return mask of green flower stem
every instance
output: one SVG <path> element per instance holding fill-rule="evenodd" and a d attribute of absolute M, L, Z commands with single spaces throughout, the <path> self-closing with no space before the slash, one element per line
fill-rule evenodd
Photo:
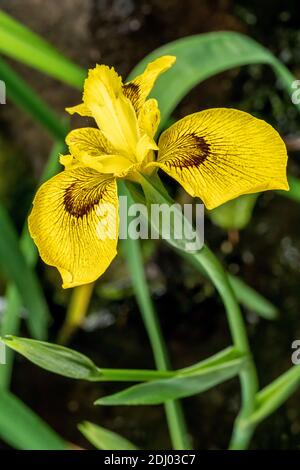
<path fill-rule="evenodd" d="M 135 294 L 150 341 L 154 357 L 155 363 L 158 369 L 162 371 L 167 371 L 170 365 L 168 356 L 159 321 L 152 302 L 143 268 L 143 262 L 139 245 L 137 240 L 133 240 L 129 237 L 126 241 L 126 248 L 124 251 L 127 261 L 129 270 L 132 278 Z M 176 401 L 167 401 L 165 405 L 167 420 L 172 442 L 174 449 L 181 450 L 191 449 L 183 413 L 180 403 Z M 124 183 L 120 181 L 119 188 L 119 193 L 128 197 L 129 201 L 133 200 Z"/>
<path fill-rule="evenodd" d="M 6 296 L 6 305 L 2 322 L 0 326 L 0 332 L 3 336 L 7 333 L 14 334 L 18 334 L 20 327 L 21 319 L 19 314 L 22 307 L 22 303 L 20 298 L 19 293 L 15 285 L 11 284 L 7 287 Z M 9 389 L 11 378 L 13 366 L 14 353 L 11 349 L 7 348 L 6 351 L 6 361 L 5 365 L 0 365 L 0 391 Z"/>
<path fill-rule="evenodd" d="M 252 358 L 245 327 L 239 306 L 233 291 L 228 277 L 221 264 L 205 244 L 200 251 L 193 253 L 194 264 L 198 266 L 200 265 L 217 289 L 221 297 L 226 310 L 231 333 L 235 347 L 248 358 L 247 365 L 241 373 L 240 377 L 242 392 L 242 408 L 235 424 L 234 437 L 232 444 L 232 448 L 246 448 L 253 432 L 253 426 L 247 425 L 246 431 L 241 423 L 253 413 L 256 407 L 256 393 L 258 388 L 258 384 L 256 370 Z M 148 204 L 154 202 L 159 203 L 163 202 L 170 205 L 174 204 L 174 202 L 167 193 L 165 189 L 157 176 L 152 176 L 151 180 L 144 178 L 142 182 L 144 193 Z M 142 201 L 143 197 L 131 185 L 130 188 L 135 200 Z M 186 252 L 182 252 L 182 248 L 178 248 L 182 253 L 189 254 Z"/>
<path fill-rule="evenodd" d="M 95 283 L 91 283 L 83 285 L 73 288 L 71 298 L 68 306 L 66 318 L 58 336 L 58 343 L 62 344 L 66 344 L 70 339 L 75 332 L 81 325 L 83 321 L 87 314 Z"/>
<path fill-rule="evenodd" d="M 151 345 L 156 365 L 158 369 L 163 371 L 169 369 L 169 361 L 159 322 L 150 297 L 146 281 L 142 267 L 143 263 L 138 245 L 136 240 L 128 239 L 126 245 L 127 250 L 126 255 L 128 265 L 131 275 L 136 296 Z M 181 406 L 179 402 L 171 401 L 165 403 L 165 407 L 169 430 L 174 449 L 180 450 L 191 449 Z"/>
<path fill-rule="evenodd" d="M 178 371 L 149 370 L 129 369 L 117 369 L 99 368 L 99 381 L 113 381 L 124 382 L 143 382 L 164 379 L 168 379 L 176 377 L 178 375 Z"/>
<path fill-rule="evenodd" d="M 256 410 L 256 394 L 258 390 L 258 383 L 255 365 L 252 358 L 247 336 L 245 326 L 240 309 L 228 280 L 228 277 L 223 269 L 222 265 L 208 247 L 204 246 L 199 253 L 196 254 L 200 262 L 217 289 L 223 301 L 227 314 L 230 330 L 234 344 L 239 351 L 245 353 L 248 357 L 248 361 L 247 365 L 240 374 L 241 389 L 242 395 L 242 405 L 240 413 L 236 420 L 232 438 L 230 445 L 230 449 L 243 449 L 247 448 L 254 430 L 254 426 L 248 425 L 243 425 L 247 419 Z"/>

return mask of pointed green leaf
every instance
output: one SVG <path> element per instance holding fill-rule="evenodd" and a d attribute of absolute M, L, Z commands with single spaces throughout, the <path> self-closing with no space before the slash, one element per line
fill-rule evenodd
<path fill-rule="evenodd" d="M 91 360 L 79 352 L 57 345 L 45 342 L 11 336 L 6 336 L 1 339 L 7 346 L 21 354 L 35 364 L 49 371 L 68 377 L 76 379 L 96 380 L 102 374 Z"/>
<path fill-rule="evenodd" d="M 137 450 L 137 447 L 128 440 L 124 438 L 116 433 L 102 427 L 94 424 L 90 422 L 84 422 L 78 426 L 80 431 L 90 443 L 94 445 L 97 449 L 102 450 Z"/>
<path fill-rule="evenodd" d="M 9 281 L 13 282 L 16 286 L 24 306 L 28 309 L 29 313 L 28 319 L 30 323 L 32 333 L 37 338 L 42 339 L 46 337 L 48 320 L 50 317 L 46 300 L 35 272 L 31 269 L 24 256 L 19 245 L 18 236 L 12 223 L 4 207 L 0 205 L 0 224 L 1 228 L 0 241 L 0 269 Z M 34 321 L 35 317 L 38 321 Z"/>
<path fill-rule="evenodd" d="M 251 219 L 253 210 L 257 199 L 260 194 L 245 194 L 218 207 L 214 209 L 207 212 L 209 217 L 215 225 L 220 227 L 225 230 L 239 230 L 243 229 L 247 226 Z"/>
<path fill-rule="evenodd" d="M 0 416 L 0 435 L 1 439 L 16 449 L 29 450 L 65 450 L 67 447 L 63 440 L 38 416 L 18 398 L 9 392 L 0 390 L 0 403 L 1 407 Z"/>
<path fill-rule="evenodd" d="M 182 38 L 164 45 L 147 55 L 131 72 L 130 79 L 143 71 L 148 62 L 162 55 L 167 54 L 175 55 L 177 60 L 174 66 L 159 78 L 152 94 L 159 102 L 163 125 L 181 100 L 194 87 L 208 78 L 217 74 L 233 68 L 251 64 L 269 64 L 280 79 L 289 96 L 292 90 L 291 85 L 295 78 L 283 64 L 267 49 L 248 36 L 229 31 L 227 32 L 214 32 Z M 300 111 L 300 105 L 297 106 Z"/>
<path fill-rule="evenodd" d="M 20 321 L 20 315 L 22 308 L 22 299 L 19 294 L 17 287 L 13 284 L 10 283 L 5 293 L 6 304 L 0 326 L 0 335 L 3 336 L 7 334 L 13 335 L 17 335 L 19 331 Z M 31 237 L 30 237 L 26 220 L 23 229 L 20 241 L 20 248 L 29 266 L 34 267 L 38 259 L 38 253 L 35 245 Z M 41 183 L 53 176 L 58 172 L 60 165 L 58 160 L 58 156 L 65 148 L 64 142 L 59 141 L 54 144 L 41 177 L 40 182 Z M 7 351 L 6 368 L 0 368 L 0 388 L 8 388 L 10 379 L 13 361 L 13 350 Z M 33 337 L 35 331 L 39 331 L 41 327 L 39 325 L 40 321 L 40 317 L 36 315 L 31 315 L 26 319 L 30 331 Z"/>
<path fill-rule="evenodd" d="M 154 381 L 149 382 L 133 386 L 115 394 L 98 399 L 95 403 L 97 405 L 152 405 L 161 404 L 166 401 L 182 398 L 197 394 L 207 390 L 237 375 L 245 364 L 245 357 L 241 356 L 216 365 L 209 366 L 198 369 L 192 369 L 192 371 L 186 374 L 182 373 L 173 378 Z"/>
<path fill-rule="evenodd" d="M 234 360 L 241 359 L 245 356 L 240 352 L 238 351 L 236 347 L 230 346 L 219 352 L 207 358 L 192 365 L 178 370 L 177 374 L 181 376 L 184 375 L 192 375 L 208 368 L 225 365 L 229 362 Z"/>
<path fill-rule="evenodd" d="M 176 371 L 162 371 L 150 370 L 128 369 L 119 369 L 99 368 L 86 356 L 74 350 L 55 344 L 8 335 L 0 339 L 6 346 L 19 353 L 35 364 L 44 369 L 57 374 L 76 379 L 81 379 L 91 381 L 128 381 L 138 382 L 142 381 L 155 380 L 159 378 L 170 378 L 176 375 Z"/>
<path fill-rule="evenodd" d="M 85 77 L 85 72 L 79 67 L 66 58 L 53 47 L 39 36 L 31 31 L 25 26 L 2 11 L 0 13 L 0 52 L 20 61 L 68 84 L 77 88 L 81 88 Z"/>
<path fill-rule="evenodd" d="M 250 425 L 257 424 L 262 421 L 282 405 L 300 386 L 300 366 L 298 365 L 292 367 L 286 372 L 280 376 L 262 390 L 257 393 L 257 410 L 245 421 L 245 425 Z"/>
<path fill-rule="evenodd" d="M 229 282 L 239 303 L 247 308 L 252 311 L 256 313 L 261 317 L 268 320 L 274 320 L 278 318 L 279 312 L 277 308 L 268 300 L 236 276 L 229 274 L 228 275 Z"/>
<path fill-rule="evenodd" d="M 16 74 L 12 68 L 2 59 L 0 59 L 0 79 L 5 82 L 7 95 L 15 104 L 33 117 L 34 120 L 44 126 L 45 128 L 55 139 L 64 140 L 66 134 L 68 130 L 68 128 L 56 114 L 27 84 L 20 76 Z"/>

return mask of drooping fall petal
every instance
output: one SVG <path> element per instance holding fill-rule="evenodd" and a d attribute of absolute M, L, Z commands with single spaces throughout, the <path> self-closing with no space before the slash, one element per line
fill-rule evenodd
<path fill-rule="evenodd" d="M 148 165 L 157 165 L 181 184 L 188 193 L 201 198 L 208 209 L 212 209 L 240 195 L 274 189 L 288 190 L 286 174 L 287 155 L 285 145 L 278 133 L 267 123 L 254 117 L 247 113 L 232 109 L 219 108 L 207 110 L 187 116 L 173 125 L 162 134 L 159 141 L 159 152 L 157 161 Z"/>
<path fill-rule="evenodd" d="M 123 90 L 125 94 L 131 101 L 138 114 L 147 97 L 151 91 L 159 75 L 169 69 L 173 65 L 177 58 L 173 56 L 163 56 L 159 58 L 148 64 L 144 72 L 133 80 L 127 83 L 123 86 Z"/>
<path fill-rule="evenodd" d="M 29 217 L 29 231 L 39 250 L 41 258 L 48 264 L 57 267 L 61 274 L 64 288 L 71 287 L 95 281 L 108 267 L 116 254 L 118 235 L 118 202 L 116 180 L 108 175 L 103 175 L 89 168 L 77 168 L 75 169 L 67 169 L 41 186 L 34 199 L 32 212 Z"/>

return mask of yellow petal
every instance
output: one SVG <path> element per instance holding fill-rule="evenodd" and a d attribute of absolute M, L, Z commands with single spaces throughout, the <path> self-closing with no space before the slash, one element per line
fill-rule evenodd
<path fill-rule="evenodd" d="M 81 163 L 88 167 L 92 168 L 96 170 L 101 173 L 110 174 L 116 176 L 122 176 L 126 174 L 129 170 L 133 168 L 136 164 L 131 161 L 127 158 L 121 155 L 105 155 L 98 157 L 91 157 L 87 155 L 83 155 L 80 159 Z"/>
<path fill-rule="evenodd" d="M 149 152 L 153 150 L 158 150 L 158 147 L 154 140 L 146 134 L 144 134 L 139 141 L 137 147 L 137 152 L 136 150 L 138 160 L 141 162 L 148 157 Z"/>
<path fill-rule="evenodd" d="M 76 163 L 96 170 L 102 173 L 107 173 L 115 175 L 123 174 L 123 172 L 133 165 L 133 160 L 117 154 L 113 154 L 113 148 L 99 129 L 91 128 L 82 128 L 71 131 L 66 138 L 66 142 L 69 147 L 72 156 L 64 157 L 61 163 L 69 165 L 74 165 Z M 73 161 L 68 159 L 72 159 L 73 155 Z"/>
<path fill-rule="evenodd" d="M 91 128 L 80 128 L 72 131 L 67 135 L 66 142 L 69 147 L 71 154 L 75 156 L 79 157 L 83 154 L 87 154 L 92 157 L 96 157 L 102 155 L 112 153 L 113 149 L 111 145 L 107 140 L 99 129 Z"/>
<path fill-rule="evenodd" d="M 136 115 L 130 100 L 126 98 L 122 90 L 122 81 L 114 69 L 103 65 L 97 65 L 95 69 L 90 70 L 84 86 L 84 102 L 87 107 L 92 113 L 96 121 L 98 126 L 108 141 L 113 145 L 116 150 L 131 154 L 134 154 L 138 138 L 138 128 Z"/>
<path fill-rule="evenodd" d="M 57 267 L 61 274 L 64 288 L 77 286 L 95 281 L 108 267 L 116 254 L 118 231 L 118 201 L 116 183 L 115 179 L 110 176 L 105 176 L 93 170 L 86 168 L 77 168 L 63 171 L 41 186 L 35 197 L 32 211 L 29 217 L 29 227 L 30 233 L 39 249 L 40 255 L 46 264 Z"/>
<path fill-rule="evenodd" d="M 81 104 L 71 107 L 66 108 L 66 111 L 71 115 L 75 114 L 76 113 L 84 117 L 93 117 L 92 113 L 84 103 L 81 103 Z"/>
<path fill-rule="evenodd" d="M 76 162 L 76 161 L 73 156 L 74 155 L 67 154 L 69 155 L 64 155 L 60 154 L 59 159 L 60 164 L 64 166 L 65 168 L 69 168 L 73 166 Z"/>
<path fill-rule="evenodd" d="M 160 119 L 160 112 L 158 106 L 157 100 L 153 99 L 148 99 L 142 106 L 140 112 L 138 116 L 138 122 L 140 131 L 142 135 L 138 142 L 136 150 L 137 160 L 145 165 L 146 164 L 154 159 L 154 155 L 153 150 L 158 150 L 158 147 L 154 140 L 154 137 L 159 125 Z"/>
<path fill-rule="evenodd" d="M 140 110 L 147 97 L 151 91 L 159 75 L 169 69 L 173 65 L 177 58 L 173 56 L 163 56 L 159 58 L 148 64 L 144 72 L 133 80 L 127 83 L 123 86 L 123 90 L 125 94 L 131 101 L 137 113 L 139 113 Z"/>
<path fill-rule="evenodd" d="M 208 209 L 212 209 L 240 195 L 274 189 L 288 190 L 286 174 L 287 155 L 285 145 L 278 133 L 267 123 L 244 112 L 232 109 L 221 108 L 208 110 L 190 115 L 174 124 L 161 135 L 159 142 L 159 152 L 157 162 L 148 164 L 158 166 L 181 184 L 188 193 L 201 198 Z"/>
<path fill-rule="evenodd" d="M 157 99 L 148 99 L 142 106 L 139 114 L 138 119 L 139 128 L 150 137 L 154 137 L 159 125 L 160 121 L 160 112 L 158 106 Z"/>

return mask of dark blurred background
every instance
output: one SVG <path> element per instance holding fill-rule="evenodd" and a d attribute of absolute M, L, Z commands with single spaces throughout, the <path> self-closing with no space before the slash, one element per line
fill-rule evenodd
<path fill-rule="evenodd" d="M 86 68 L 102 63 L 114 66 L 123 76 L 127 75 L 136 63 L 155 48 L 180 37 L 219 30 L 233 30 L 249 35 L 268 48 L 300 79 L 300 12 L 298 0 L 258 0 L 110 0 L 0 0 L 0 7 L 41 35 L 74 61 Z M 239 243 L 234 243 L 230 234 L 206 222 L 206 240 L 232 273 L 239 275 L 278 306 L 281 316 L 275 323 L 260 319 L 250 310 L 245 312 L 250 339 L 262 386 L 291 366 L 291 342 L 300 337 L 300 304 L 299 289 L 300 246 L 299 205 L 271 192 L 259 197 L 251 224 L 239 234 Z M 186 366 L 216 352 L 231 343 L 223 307 L 212 287 L 163 244 L 149 241 L 144 247 L 147 273 L 174 367 Z M 127 437 L 143 448 L 170 448 L 163 407 L 93 407 L 93 401 L 100 396 L 118 389 L 118 385 L 86 384 L 50 375 L 17 356 L 13 379 L 13 390 L 19 396 L 66 438 L 79 445 L 88 445 L 76 429 L 77 423 L 86 419 L 99 423 Z M 154 368 L 151 351 L 123 262 L 119 257 L 97 285 L 87 320 L 69 345 L 90 356 L 101 367 Z M 292 145 L 290 156 L 290 172 L 300 177 L 300 163 L 297 142 L 300 122 L 296 111 L 269 68 L 255 65 L 229 71 L 206 81 L 190 93 L 176 111 L 176 118 L 209 107 L 231 106 L 251 112 L 273 124 Z M 42 129 L 9 102 L 0 111 L 0 193 L 18 228 L 24 223 L 38 177 L 50 151 L 51 141 Z M 204 449 L 225 448 L 239 407 L 239 380 L 232 380 L 201 395 L 182 401 L 195 448 Z M 300 391 L 257 429 L 252 445 L 256 448 L 300 449 Z M 27 67 L 11 62 L 13 66 L 48 103 L 62 116 L 66 116 L 64 108 L 80 101 L 80 93 Z M 63 320 L 70 292 L 61 290 L 57 272 L 40 263 L 38 267 L 54 318 L 49 338 L 54 341 Z M 180 197 L 184 197 L 175 185 L 169 188 Z"/>

